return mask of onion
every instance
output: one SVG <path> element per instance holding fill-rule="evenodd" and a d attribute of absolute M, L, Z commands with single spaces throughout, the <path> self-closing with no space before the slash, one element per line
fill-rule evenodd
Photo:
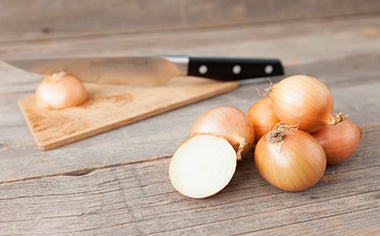
<path fill-rule="evenodd" d="M 200 134 L 191 137 L 182 144 L 175 152 L 171 160 L 169 168 L 169 175 L 171 183 L 177 191 L 186 196 L 193 198 L 203 198 L 211 196 L 222 190 L 230 181 L 234 175 L 237 163 L 236 153 L 234 149 L 228 141 L 222 137 L 208 134 Z"/>
<path fill-rule="evenodd" d="M 326 157 L 323 148 L 315 138 L 309 134 L 301 130 L 297 130 L 285 125 L 280 125 L 260 139 L 256 146 L 254 153 L 254 159 L 258 170 L 262 177 L 274 186 L 280 189 L 288 191 L 302 191 L 316 184 L 323 177 L 326 167 Z"/>
<path fill-rule="evenodd" d="M 237 108 L 230 106 L 218 106 L 207 111 L 197 118 L 193 124 L 190 134 L 190 138 L 185 141 L 176 151 L 171 160 L 169 168 L 169 176 L 172 184 L 176 190 L 186 196 L 194 198 L 203 198 L 211 196 L 222 190 L 230 181 L 236 170 L 237 160 L 239 160 L 249 152 L 253 145 L 254 139 L 254 130 L 251 123 L 244 113 Z"/>
<path fill-rule="evenodd" d="M 83 103 L 87 100 L 87 93 L 85 88 L 79 79 L 72 75 L 62 71 L 61 72 L 55 73 L 47 77 L 40 82 L 36 90 L 35 95 L 35 100 L 37 105 L 41 107 L 47 108 L 60 109 L 71 107 L 79 105 Z"/>
<path fill-rule="evenodd" d="M 247 116 L 251 122 L 253 126 L 255 133 L 255 143 L 257 143 L 260 138 L 265 134 L 271 130 L 272 130 L 275 125 L 279 122 L 279 120 L 273 112 L 271 98 L 269 97 L 264 97 L 259 100 L 251 106 L 247 112 Z"/>
<path fill-rule="evenodd" d="M 216 135 L 221 136 L 228 140 L 237 152 L 237 157 L 240 161 L 241 158 L 246 156 L 251 149 L 254 142 L 255 134 L 254 130 L 250 121 L 243 112 L 239 109 L 235 107 L 231 106 L 220 106 L 213 108 L 204 113 L 196 119 L 192 126 L 190 135 L 193 135 L 203 133 L 210 133 Z"/>
<path fill-rule="evenodd" d="M 361 137 L 361 129 L 355 124 L 347 119 L 343 119 L 343 120 L 335 125 L 331 126 L 330 125 L 324 126 L 320 129 L 312 134 L 321 144 L 326 154 L 327 159 L 327 163 L 331 165 L 340 163 L 344 161 L 350 157 L 355 151 L 360 141 Z"/>
<path fill-rule="evenodd" d="M 333 115 L 333 100 L 332 95 L 328 87 L 319 80 L 313 77 L 305 75 L 296 75 L 285 78 L 270 89 L 270 96 L 272 100 L 273 110 L 277 117 L 286 124 L 293 125 L 297 125 L 299 129 L 309 132 L 315 131 L 324 125 L 329 124 L 335 124 L 336 122 Z"/>

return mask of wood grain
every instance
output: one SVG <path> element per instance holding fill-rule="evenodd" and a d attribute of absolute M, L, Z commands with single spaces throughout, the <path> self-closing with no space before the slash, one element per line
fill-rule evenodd
<path fill-rule="evenodd" d="M 0 29 L 5 33 L 0 34 L 0 42 L 4 43 L 22 40 L 46 40 L 54 38 L 93 36 L 99 36 L 124 33 L 137 33 L 153 31 L 162 31 L 190 29 L 200 29 L 210 27 L 216 27 L 279 22 L 293 20 L 304 20 L 318 18 L 336 17 L 350 15 L 362 15 L 380 13 L 380 5 L 378 1 L 362 0 L 359 5 L 355 1 L 337 0 L 332 1 L 326 0 L 315 1 L 311 0 L 298 1 L 290 0 L 272 0 L 268 1 L 256 0 L 247 1 L 243 0 L 228 1 L 222 0 L 216 0 L 205 2 L 201 0 L 187 0 L 175 1 L 157 0 L 153 3 L 149 0 L 132 1 L 114 0 L 90 0 L 74 1 L 56 0 L 52 2 L 48 0 L 30 0 L 26 1 L 0 0 L 0 8 L 5 9 L 0 16 Z"/>
<path fill-rule="evenodd" d="M 204 56 L 216 56 L 267 57 L 280 58 L 288 66 L 301 65 L 329 60 L 336 60 L 348 57 L 375 54 L 380 50 L 380 18 L 378 14 L 372 17 L 349 17 L 335 20 L 329 19 L 313 20 L 306 22 L 282 22 L 277 24 L 261 25 L 242 25 L 238 27 L 218 27 L 205 30 L 192 30 L 161 32 L 148 32 L 136 34 L 125 34 L 109 35 L 102 37 L 92 37 L 62 38 L 38 41 L 14 41 L 4 44 L 0 44 L 0 58 L 11 59 L 18 59 L 63 56 L 94 56 L 98 55 L 109 56 L 144 55 L 160 55 L 164 54 Z"/>
<path fill-rule="evenodd" d="M 233 90 L 238 87 L 238 82 L 220 82 L 206 79 L 191 77 L 177 78 L 166 86 L 137 86 L 115 85 L 86 83 L 84 84 L 88 93 L 88 99 L 84 104 L 75 107 L 57 110 L 44 108 L 39 107 L 35 102 L 34 95 L 23 97 L 19 100 L 19 104 L 30 130 L 36 142 L 39 149 L 44 150 L 52 149 L 119 127 L 183 106 Z"/>
<path fill-rule="evenodd" d="M 0 18 L 2 32 L 0 36 L 0 58 L 28 58 L 52 56 L 70 56 L 180 54 L 207 56 L 278 57 L 284 62 L 287 75 L 301 73 L 317 76 L 330 87 L 334 97 L 336 112 L 342 111 L 350 114 L 350 118 L 363 128 L 363 138 L 356 153 L 341 165 L 328 167 L 324 179 L 311 189 L 298 193 L 283 192 L 267 184 L 259 175 L 250 157 L 239 164 L 237 172 L 229 186 L 216 196 L 202 200 L 191 200 L 176 192 L 170 184 L 167 171 L 171 155 L 188 134 L 192 122 L 199 114 L 216 105 L 233 105 L 245 111 L 259 97 L 255 89 L 268 87 L 268 81 L 264 79 L 244 82 L 233 91 L 125 126 L 55 149 L 42 152 L 37 149 L 17 103 L 19 98 L 32 94 L 41 77 L 23 72 L 0 62 L 0 235 L 238 235 L 380 235 L 380 189 L 379 162 L 380 118 L 380 69 L 380 18 L 376 1 L 302 1 L 217 1 L 180 1 L 175 4 L 194 8 L 181 12 L 166 11 L 160 26 L 157 4 L 164 3 L 170 9 L 170 1 L 148 1 L 156 7 L 147 8 L 147 21 L 137 23 L 135 15 L 130 15 L 135 25 L 140 24 L 139 33 L 127 23 L 128 14 L 110 15 L 120 10 L 127 14 L 126 5 L 144 6 L 148 0 L 105 9 L 103 13 L 109 15 L 99 27 L 90 22 L 98 22 L 92 17 L 102 11 L 99 5 L 90 6 L 88 11 L 79 12 L 86 18 L 74 25 L 70 23 L 78 13 L 74 11 L 90 2 L 69 3 L 58 0 L 44 5 L 52 10 L 44 15 L 34 8 L 45 4 L 45 0 L 22 1 L 24 7 L 32 10 L 12 23 L 11 14 L 20 15 L 21 9 L 11 9 L 17 1 L 0 0 L 3 12 Z M 56 8 L 68 3 L 67 15 L 73 16 L 66 26 L 63 21 L 46 23 L 45 17 L 52 17 Z M 178 14 L 183 21 L 172 22 L 164 21 Z M 148 20 L 158 20 L 149 26 Z M 93 0 L 101 5 L 103 1 Z"/>
<path fill-rule="evenodd" d="M 133 235 L 157 234 L 162 235 L 233 235 L 238 234 L 279 235 L 331 234 L 368 235 L 380 233 L 380 166 L 377 159 L 380 154 L 378 147 L 380 136 L 380 126 L 364 126 L 363 131 L 363 138 L 355 154 L 343 164 L 328 167 L 325 176 L 317 185 L 306 191 L 294 193 L 284 192 L 271 186 L 260 177 L 251 158 L 240 162 L 236 173 L 229 186 L 220 193 L 208 199 L 197 200 L 186 198 L 174 190 L 170 183 L 167 172 L 170 159 L 165 158 L 101 169 L 79 176 L 62 175 L 2 184 L 0 190 L 0 208 L 2 215 L 0 219 L 0 226 L 4 235 L 23 234 L 79 234 L 92 235 L 96 234 Z"/>
<path fill-rule="evenodd" d="M 16 43 L 12 45 L 0 45 L 0 54 L 21 57 L 45 56 L 56 54 L 63 56 L 78 55 L 117 55 L 136 54 L 149 51 L 156 53 L 164 51 L 186 54 L 233 56 L 257 56 L 280 57 L 284 63 L 287 75 L 305 73 L 318 77 L 330 87 L 334 96 L 336 112 L 342 111 L 350 114 L 350 118 L 360 125 L 379 122 L 380 71 L 377 69 L 380 61 L 380 42 L 376 35 L 380 25 L 380 17 L 349 18 L 342 20 L 338 19 L 331 21 L 310 22 L 306 24 L 290 22 L 277 26 L 269 25 L 265 27 L 241 27 L 229 29 L 217 29 L 206 31 L 191 31 L 121 36 L 110 36 L 106 38 L 54 40 L 47 42 Z M 259 98 L 256 89 L 268 87 L 268 82 L 265 78 L 247 82 L 231 92 L 169 112 L 101 134 L 46 152 L 36 150 L 34 140 L 28 129 L 17 103 L 19 98 L 33 93 L 41 77 L 21 71 L 0 63 L 0 130 L 0 154 L 1 158 L 0 173 L 0 182 L 79 170 L 121 163 L 129 163 L 159 157 L 169 156 L 189 133 L 190 127 L 195 118 L 208 109 L 218 105 L 233 105 L 245 111 L 250 105 Z M 135 49 L 124 46 L 135 44 Z M 274 83 L 282 78 L 272 78 Z M 369 35 L 367 29 L 373 29 Z"/>

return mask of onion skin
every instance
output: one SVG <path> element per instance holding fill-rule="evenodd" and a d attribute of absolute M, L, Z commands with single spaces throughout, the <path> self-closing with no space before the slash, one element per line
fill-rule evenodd
<path fill-rule="evenodd" d="M 191 129 L 190 136 L 196 135 L 197 134 L 210 133 L 215 135 L 224 137 L 233 146 L 237 153 L 237 157 L 239 160 L 246 156 L 249 152 L 253 146 L 254 141 L 255 137 L 255 133 L 252 125 L 250 121 L 246 116 L 244 112 L 237 108 L 232 106 L 219 106 L 211 109 L 207 111 L 198 117 L 193 124 Z"/>
<path fill-rule="evenodd" d="M 273 129 L 275 125 L 280 121 L 274 113 L 272 107 L 272 102 L 270 97 L 264 97 L 259 100 L 250 107 L 247 112 L 247 116 L 251 122 L 253 126 L 255 133 L 255 143 L 257 143 L 260 138 L 268 132 Z"/>
<path fill-rule="evenodd" d="M 35 99 L 37 106 L 45 108 L 57 109 L 61 109 L 69 107 L 77 106 L 83 103 L 87 100 L 87 92 L 85 88 L 79 79 L 72 75 L 64 72 L 59 72 L 51 75 L 42 80 L 39 84 L 35 92 Z"/>
<path fill-rule="evenodd" d="M 319 80 L 313 77 L 305 75 L 294 75 L 284 79 L 270 88 L 270 96 L 272 100 L 273 110 L 277 117 L 286 124 L 291 125 L 297 125 L 299 129 L 303 130 L 307 132 L 312 132 L 317 130 L 324 125 L 329 124 L 335 124 L 335 119 L 333 115 L 333 97 L 328 87 Z"/>
<path fill-rule="evenodd" d="M 317 140 L 312 136 L 304 131 L 292 129 L 288 131 L 282 131 L 275 129 L 260 139 L 256 146 L 254 154 L 254 158 L 256 166 L 262 177 L 275 187 L 287 191 L 300 191 L 305 190 L 313 186 L 323 177 L 326 167 L 326 158 L 324 150 Z"/>
<path fill-rule="evenodd" d="M 312 134 L 321 144 L 326 154 L 328 164 L 332 165 L 341 163 L 349 158 L 355 151 L 360 141 L 361 137 L 361 129 L 355 124 L 347 119 L 346 119 L 335 125 L 328 125 L 324 126 L 320 129 Z"/>

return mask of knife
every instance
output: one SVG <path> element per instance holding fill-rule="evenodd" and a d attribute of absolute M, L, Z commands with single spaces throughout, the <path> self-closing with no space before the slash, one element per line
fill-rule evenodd
<path fill-rule="evenodd" d="M 47 75 L 63 70 L 73 74 L 84 82 L 103 83 L 137 85 L 161 85 L 165 84 L 172 78 L 178 76 L 194 76 L 224 81 L 235 81 L 270 76 L 283 75 L 284 71 L 280 59 L 252 58 L 232 58 L 173 56 L 155 56 L 153 57 L 95 57 L 61 58 L 30 59 L 26 60 L 5 60 L 6 63 L 24 70 L 38 74 Z"/>

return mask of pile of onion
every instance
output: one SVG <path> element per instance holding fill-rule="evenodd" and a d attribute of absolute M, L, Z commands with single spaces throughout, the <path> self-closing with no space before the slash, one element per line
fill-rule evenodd
<path fill-rule="evenodd" d="M 64 71 L 60 71 L 49 76 L 43 79 L 39 84 L 35 92 L 35 102 L 39 107 L 55 109 L 62 109 L 77 106 L 83 104 L 87 99 L 87 92 L 81 81 L 73 75 L 65 72 Z"/>
<path fill-rule="evenodd" d="M 269 89 L 269 98 L 264 98 L 255 103 L 248 111 L 247 115 L 250 119 L 255 129 L 260 130 L 257 135 L 259 139 L 255 147 L 254 158 L 256 166 L 263 178 L 276 187 L 288 191 L 299 191 L 304 190 L 316 184 L 323 177 L 327 164 L 338 164 L 350 157 L 355 151 L 359 143 L 361 136 L 360 128 L 348 119 L 343 114 L 333 115 L 333 100 L 331 92 L 326 85 L 314 77 L 303 75 L 296 75 L 285 78 Z"/>
<path fill-rule="evenodd" d="M 194 198 L 203 198 L 211 196 L 222 190 L 231 180 L 235 172 L 237 161 L 243 159 L 256 144 L 253 155 L 256 166 L 259 172 L 264 179 L 277 188 L 287 191 L 300 191 L 308 189 L 318 183 L 325 173 L 327 164 L 337 164 L 343 162 L 354 153 L 360 141 L 361 135 L 361 129 L 340 112 L 337 116 L 332 115 L 334 106 L 332 95 L 328 87 L 319 80 L 313 77 L 304 75 L 289 76 L 268 89 L 269 96 L 262 98 L 253 104 L 245 114 L 237 108 L 230 106 L 219 106 L 209 110 L 196 119 L 191 129 L 190 137 L 181 144 L 172 157 L 169 168 L 169 174 L 170 180 L 175 189 L 186 196 Z"/>
<path fill-rule="evenodd" d="M 181 144 L 172 157 L 169 168 L 169 176 L 172 184 L 176 190 L 186 196 L 193 198 L 205 198 L 213 195 L 225 188 L 232 178 L 236 169 L 237 161 L 245 157 L 252 148 L 254 141 L 254 130 L 250 121 L 240 109 L 230 106 L 218 106 L 207 111 L 196 119 L 191 128 L 190 137 Z"/>

